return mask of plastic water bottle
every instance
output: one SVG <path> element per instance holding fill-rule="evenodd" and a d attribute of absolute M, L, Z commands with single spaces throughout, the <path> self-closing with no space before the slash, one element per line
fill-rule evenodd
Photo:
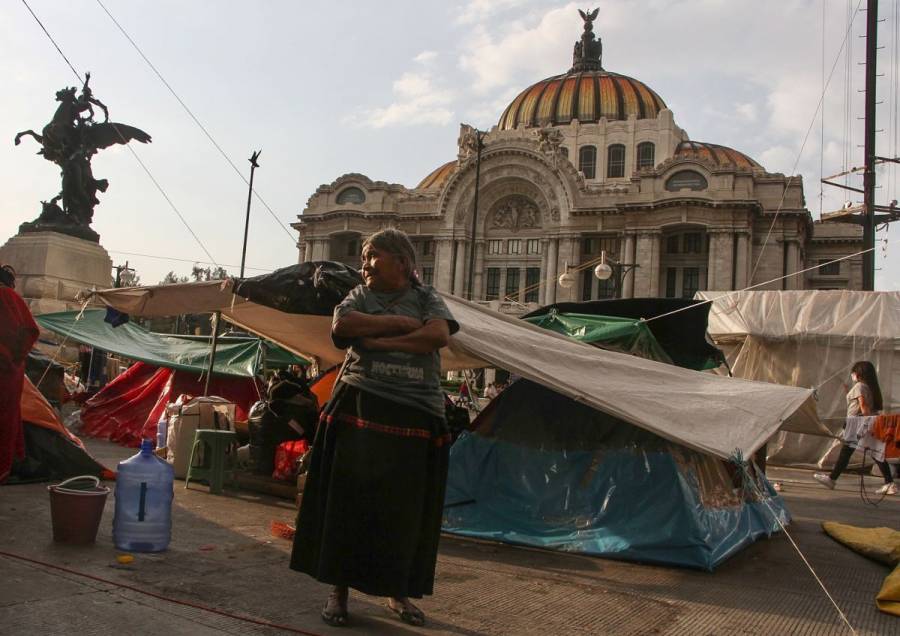
<path fill-rule="evenodd" d="M 156 552 L 166 550 L 171 539 L 171 510 L 174 493 L 174 468 L 153 453 L 153 440 L 144 439 L 138 454 L 118 464 L 115 494 L 115 513 L 113 521 L 113 538 L 115 546 L 122 550 L 138 552 Z"/>
<path fill-rule="evenodd" d="M 167 447 L 168 422 L 164 411 L 158 422 L 157 428 L 156 449 Z"/>

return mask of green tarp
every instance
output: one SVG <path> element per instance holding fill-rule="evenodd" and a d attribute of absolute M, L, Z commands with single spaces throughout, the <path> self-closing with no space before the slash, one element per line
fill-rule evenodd
<path fill-rule="evenodd" d="M 562 313 L 552 310 L 548 313 L 523 319 L 532 324 L 568 336 L 574 339 L 608 349 L 627 353 L 651 360 L 673 364 L 672 360 L 661 346 L 645 323 L 629 318 L 569 313 Z"/>
<path fill-rule="evenodd" d="M 185 337 L 154 333 L 130 322 L 114 328 L 104 321 L 105 309 L 85 310 L 80 320 L 76 311 L 43 314 L 34 317 L 41 327 L 64 337 L 69 341 L 88 345 L 135 360 L 162 367 L 198 372 L 206 371 L 210 350 L 210 338 Z M 219 339 L 213 373 L 227 375 L 251 377 L 261 371 L 264 361 L 269 366 L 285 366 L 289 364 L 308 364 L 306 361 L 273 344 L 257 338 L 228 338 Z"/>

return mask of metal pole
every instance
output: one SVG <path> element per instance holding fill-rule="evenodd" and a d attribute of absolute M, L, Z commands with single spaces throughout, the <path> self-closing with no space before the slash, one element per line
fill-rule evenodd
<path fill-rule="evenodd" d="M 208 397 L 211 376 L 213 372 L 213 369 L 217 346 L 218 334 L 218 329 L 221 313 L 220 311 L 216 311 L 213 316 L 212 335 L 210 356 L 208 365 L 204 390 L 204 397 Z"/>
<path fill-rule="evenodd" d="M 469 257 L 468 296 L 470 300 L 474 300 L 474 279 L 475 245 L 477 229 L 480 175 L 481 154 L 483 146 L 483 133 L 476 130 L 476 166 L 475 187 L 473 212 L 471 232 L 471 241 Z"/>
<path fill-rule="evenodd" d="M 251 164 L 251 168 L 247 206 L 246 211 L 245 226 L 243 238 L 243 244 L 240 271 L 240 277 L 243 278 L 245 269 L 245 260 L 248 236 L 250 212 L 253 192 L 253 183 L 255 170 L 258 166 L 257 160 L 262 151 L 260 149 L 252 154 L 249 160 Z"/>
<path fill-rule="evenodd" d="M 866 61 L 865 99 L 864 176 L 864 204 L 865 210 L 863 244 L 864 249 L 868 250 L 863 256 L 863 291 L 874 291 L 874 281 L 875 211 L 875 138 L 876 116 L 876 81 L 878 0 L 867 0 Z"/>

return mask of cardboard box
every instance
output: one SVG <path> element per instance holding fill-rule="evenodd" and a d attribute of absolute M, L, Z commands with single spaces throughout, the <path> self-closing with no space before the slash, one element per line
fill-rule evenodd
<path fill-rule="evenodd" d="M 185 479 L 195 434 L 198 429 L 234 430 L 235 405 L 222 398 L 211 396 L 196 398 L 181 408 L 180 413 L 170 416 L 167 441 L 169 451 L 166 460 L 173 464 L 176 479 Z"/>

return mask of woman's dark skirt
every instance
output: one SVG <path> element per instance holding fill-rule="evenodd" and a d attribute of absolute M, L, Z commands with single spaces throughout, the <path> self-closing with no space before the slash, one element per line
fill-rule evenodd
<path fill-rule="evenodd" d="M 327 584 L 345 585 L 371 595 L 420 598 L 432 593 L 446 482 L 450 436 L 442 418 L 340 383 L 322 414 L 312 451 L 309 470 L 298 516 L 290 567 Z"/>

